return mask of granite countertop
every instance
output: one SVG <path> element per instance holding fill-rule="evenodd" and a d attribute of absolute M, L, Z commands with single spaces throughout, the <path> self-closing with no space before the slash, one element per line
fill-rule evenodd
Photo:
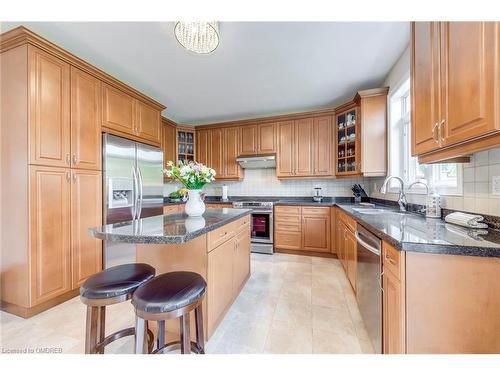
<path fill-rule="evenodd" d="M 417 252 L 457 255 L 489 257 L 500 257 L 500 231 L 488 229 L 488 234 L 482 235 L 474 230 L 447 223 L 441 219 L 431 219 L 415 213 L 401 213 L 396 209 L 384 206 L 374 206 L 385 211 L 376 214 L 360 213 L 357 209 L 371 210 L 369 208 L 351 203 L 338 203 L 335 205 L 350 215 L 361 225 L 399 250 Z"/>
<path fill-rule="evenodd" d="M 221 209 L 207 209 L 202 217 L 196 218 L 189 217 L 184 213 L 178 213 L 166 215 L 159 215 L 137 220 L 130 221 L 89 229 L 89 234 L 96 238 L 113 242 L 143 244 L 175 244 L 184 243 L 232 222 L 249 214 L 252 210 L 242 209 L 225 208 Z"/>

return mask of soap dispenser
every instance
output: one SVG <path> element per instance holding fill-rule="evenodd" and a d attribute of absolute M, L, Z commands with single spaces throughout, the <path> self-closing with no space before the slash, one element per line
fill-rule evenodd
<path fill-rule="evenodd" d="M 426 217 L 431 218 L 441 218 L 441 198 L 440 196 L 435 189 L 436 188 L 431 188 L 429 193 L 426 198 Z"/>

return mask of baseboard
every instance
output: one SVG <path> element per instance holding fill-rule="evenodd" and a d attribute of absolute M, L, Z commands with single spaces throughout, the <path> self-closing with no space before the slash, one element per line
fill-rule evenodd
<path fill-rule="evenodd" d="M 75 289 L 64 294 L 56 297 L 52 299 L 32 307 L 27 307 L 21 306 L 4 301 L 0 301 L 0 306 L 1 310 L 20 317 L 25 318 L 29 318 L 42 312 L 50 308 L 55 306 L 79 295 L 79 289 Z"/>
<path fill-rule="evenodd" d="M 275 252 L 278 253 L 283 253 L 296 255 L 311 256 L 327 258 L 338 258 L 336 254 L 334 253 L 321 252 L 317 252 L 306 250 L 299 250 L 281 249 L 275 248 Z"/>

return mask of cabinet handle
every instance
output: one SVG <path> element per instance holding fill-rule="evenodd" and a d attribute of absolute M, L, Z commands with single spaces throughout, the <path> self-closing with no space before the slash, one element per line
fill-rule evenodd
<path fill-rule="evenodd" d="M 66 179 L 69 183 L 70 182 L 71 176 L 70 177 L 70 172 L 68 172 L 70 171 L 66 172 Z"/>
<path fill-rule="evenodd" d="M 397 262 L 393 259 L 386 253 L 385 255 L 385 259 L 389 261 L 392 265 L 397 265 Z"/>
<path fill-rule="evenodd" d="M 439 125 L 439 136 L 442 142 L 443 141 L 445 140 L 445 139 L 443 135 L 443 129 L 445 125 L 445 120 L 443 119 Z"/>
<path fill-rule="evenodd" d="M 78 161 L 77 158 L 76 154 L 73 154 L 73 164 L 76 165 Z"/>
<path fill-rule="evenodd" d="M 70 165 L 71 160 L 70 159 L 70 155 L 68 152 L 66 155 L 66 164 Z"/>
<path fill-rule="evenodd" d="M 435 142 L 438 143 L 439 141 L 439 137 L 436 133 L 436 130 L 438 130 L 439 126 L 437 121 L 433 127 L 432 132 L 432 136 Z"/>
<path fill-rule="evenodd" d="M 77 178 L 76 173 L 73 173 L 73 180 L 75 184 L 77 180 Z"/>
<path fill-rule="evenodd" d="M 379 280 L 377 281 L 379 281 L 379 285 L 380 289 L 382 292 L 383 293 L 384 293 L 383 284 L 383 278 L 384 272 L 383 270 L 380 274 Z"/>
<path fill-rule="evenodd" d="M 222 237 L 226 235 L 228 233 L 226 232 L 219 234 L 220 237 Z"/>

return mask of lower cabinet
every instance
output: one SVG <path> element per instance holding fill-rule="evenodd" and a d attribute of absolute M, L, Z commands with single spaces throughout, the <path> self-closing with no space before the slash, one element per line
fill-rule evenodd
<path fill-rule="evenodd" d="M 184 204 L 182 204 L 178 203 L 180 204 L 175 204 L 165 205 L 163 208 L 163 213 L 166 214 L 172 214 L 176 213 L 181 212 L 184 210 Z"/>
<path fill-rule="evenodd" d="M 208 337 L 211 336 L 229 308 L 238 295 L 242 287 L 250 275 L 250 216 L 244 218 L 220 228 L 220 232 L 214 233 L 214 235 L 218 235 L 222 234 L 227 238 L 222 244 L 209 235 L 207 249 L 211 249 L 208 254 L 207 275 L 208 292 L 207 293 L 208 312 L 207 327 Z M 210 242 L 220 244 L 214 249 Z"/>
<path fill-rule="evenodd" d="M 275 246 L 277 249 L 292 250 L 299 250 L 319 252 L 330 252 L 330 207 L 277 206 L 275 209 Z"/>
<path fill-rule="evenodd" d="M 357 241 L 354 234 L 350 229 L 346 229 L 345 244 L 345 253 L 347 264 L 347 276 L 350 283 L 354 291 L 356 291 L 357 267 Z"/>
<path fill-rule="evenodd" d="M 345 271 L 348 279 L 354 291 L 356 291 L 357 265 L 357 242 L 354 233 L 354 229 L 356 225 L 355 221 L 349 217 L 338 208 L 335 215 L 336 225 L 336 244 L 337 256 Z"/>
<path fill-rule="evenodd" d="M 30 190 L 31 202 L 30 213 L 31 235 L 31 298 L 28 308 L 51 300 L 79 287 L 87 277 L 101 270 L 102 264 L 101 241 L 88 236 L 88 228 L 101 224 L 101 175 L 100 171 L 82 170 L 72 170 L 64 168 L 35 166 L 30 166 Z"/>

